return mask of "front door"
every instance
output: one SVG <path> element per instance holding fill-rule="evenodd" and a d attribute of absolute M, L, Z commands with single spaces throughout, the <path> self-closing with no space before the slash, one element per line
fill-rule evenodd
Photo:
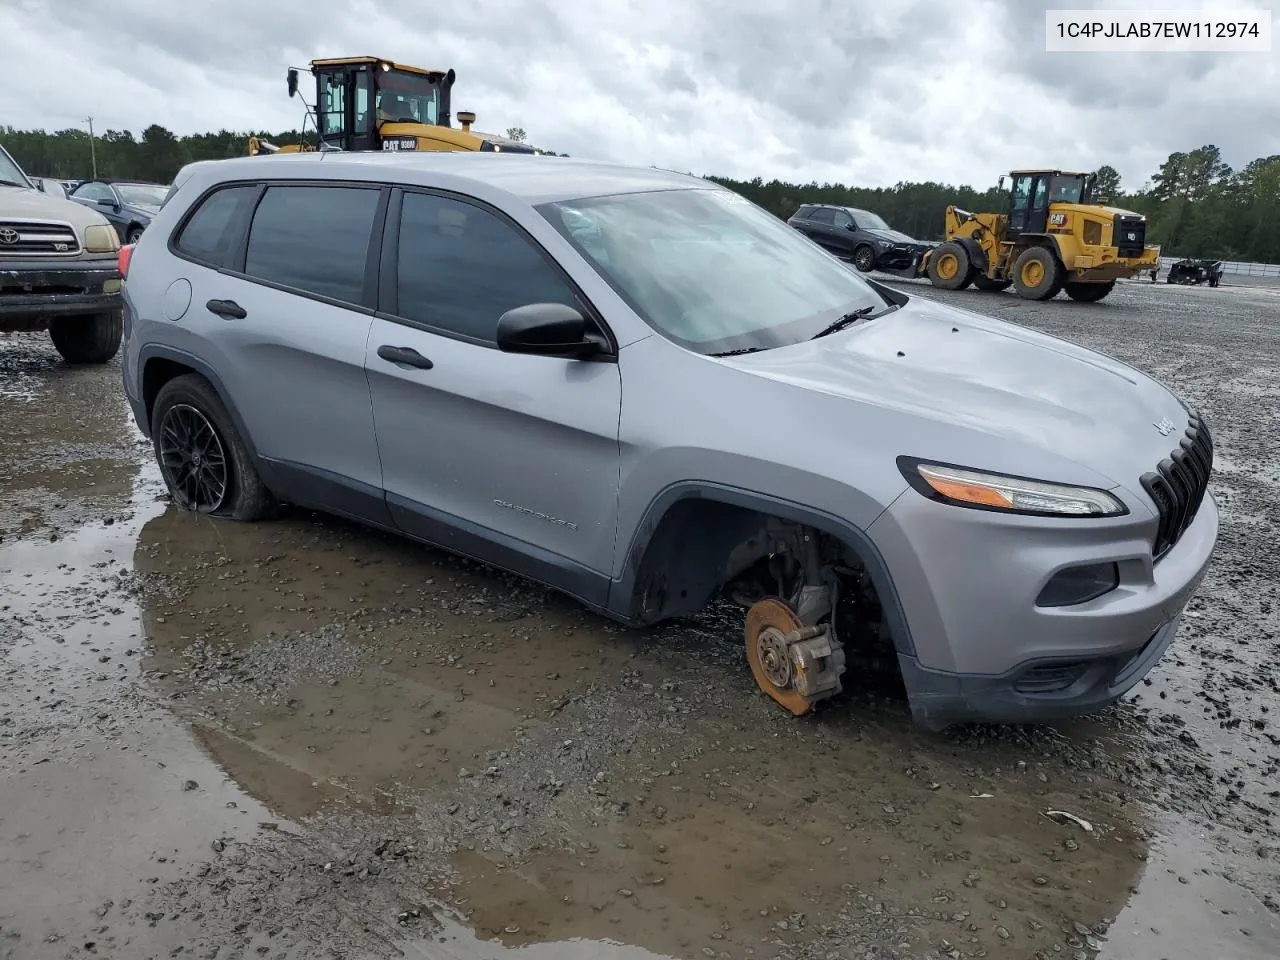
<path fill-rule="evenodd" d="M 382 310 L 373 322 L 366 358 L 388 505 L 396 522 L 413 535 L 568 590 L 589 602 L 604 602 L 613 553 L 619 478 L 618 424 L 622 391 L 617 363 L 503 353 L 495 345 L 497 320 L 506 310 L 533 302 L 559 302 L 582 307 L 573 287 L 526 234 L 491 210 L 455 196 L 405 191 L 397 230 L 390 216 L 383 251 Z"/>
<path fill-rule="evenodd" d="M 1047 231 L 1048 213 L 1048 174 L 1020 174 L 1014 178 L 1012 186 L 1009 221 L 1006 234 L 1011 239 L 1023 233 L 1043 234 Z"/>

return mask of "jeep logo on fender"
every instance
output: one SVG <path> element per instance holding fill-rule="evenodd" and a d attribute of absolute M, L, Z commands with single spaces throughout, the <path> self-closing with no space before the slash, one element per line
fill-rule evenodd
<path fill-rule="evenodd" d="M 1167 417 L 1153 424 L 1162 436 L 1167 436 L 1174 430 L 1175 424 Z"/>

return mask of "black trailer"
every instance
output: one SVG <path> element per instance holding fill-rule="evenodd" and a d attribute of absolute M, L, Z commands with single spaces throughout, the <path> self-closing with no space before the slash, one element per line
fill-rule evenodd
<path fill-rule="evenodd" d="M 1176 262 L 1170 268 L 1165 281 L 1170 284 L 1197 285 L 1207 282 L 1211 287 L 1218 287 L 1223 274 L 1223 261 L 1187 258 Z"/>

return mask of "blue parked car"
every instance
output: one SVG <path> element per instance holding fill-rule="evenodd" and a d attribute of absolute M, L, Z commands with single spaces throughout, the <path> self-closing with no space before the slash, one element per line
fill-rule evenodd
<path fill-rule="evenodd" d="M 119 235 L 122 244 L 136 243 L 162 204 L 169 189 L 167 185 L 135 181 L 106 179 L 84 181 L 72 190 L 68 197 L 95 209 L 110 221 Z"/>

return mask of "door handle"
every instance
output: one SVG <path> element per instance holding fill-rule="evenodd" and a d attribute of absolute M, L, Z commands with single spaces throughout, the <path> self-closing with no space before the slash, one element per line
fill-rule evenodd
<path fill-rule="evenodd" d="M 400 365 L 428 370 L 433 368 L 433 362 L 411 347 L 397 347 L 389 345 L 382 345 L 377 350 L 377 355 L 386 361 Z"/>
<path fill-rule="evenodd" d="M 210 312 L 228 319 L 243 319 L 247 316 L 247 312 L 233 300 L 225 300 L 211 299 L 206 303 L 206 307 Z"/>

